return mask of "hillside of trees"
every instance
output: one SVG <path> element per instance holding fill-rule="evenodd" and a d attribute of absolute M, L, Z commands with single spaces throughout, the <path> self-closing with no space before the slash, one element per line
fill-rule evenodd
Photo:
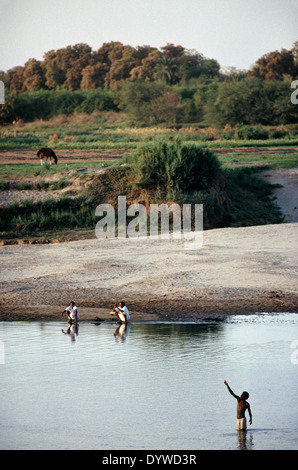
<path fill-rule="evenodd" d="M 274 51 L 261 57 L 249 71 L 225 75 L 221 73 L 219 63 L 214 59 L 207 58 L 195 50 L 189 50 L 179 45 L 169 44 L 159 49 L 147 45 L 134 47 L 117 42 L 104 43 L 96 52 L 86 44 L 80 44 L 46 52 L 43 60 L 29 59 L 24 66 L 15 67 L 7 71 L 0 71 L 0 79 L 4 82 L 6 90 L 5 104 L 0 107 L 0 123 L 4 124 L 21 119 L 25 121 L 50 118 L 58 114 L 69 114 L 75 112 L 91 113 L 104 110 L 123 111 L 133 120 L 143 125 L 149 125 L 162 123 L 175 124 L 182 122 L 190 123 L 194 122 L 217 126 L 244 124 L 289 124 L 298 122 L 298 107 L 291 103 L 291 83 L 298 74 L 298 40 L 291 50 Z"/>

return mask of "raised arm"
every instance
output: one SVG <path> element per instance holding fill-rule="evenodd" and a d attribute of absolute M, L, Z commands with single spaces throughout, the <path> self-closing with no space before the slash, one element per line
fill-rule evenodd
<path fill-rule="evenodd" d="M 240 397 L 235 394 L 234 393 L 229 386 L 226 380 L 225 379 L 224 383 L 227 387 L 230 394 L 238 400 L 240 400 Z"/>

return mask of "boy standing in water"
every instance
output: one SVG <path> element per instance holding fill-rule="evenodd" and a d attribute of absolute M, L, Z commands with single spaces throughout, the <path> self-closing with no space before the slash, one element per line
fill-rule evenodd
<path fill-rule="evenodd" d="M 66 313 L 68 317 L 68 322 L 71 323 L 77 323 L 79 319 L 79 316 L 78 309 L 74 301 L 70 301 L 70 306 L 65 309 L 61 314 L 62 317 L 64 313 Z"/>
<path fill-rule="evenodd" d="M 240 397 L 233 393 L 228 384 L 225 380 L 224 383 L 227 387 L 231 395 L 237 399 L 237 429 L 240 430 L 246 430 L 247 427 L 245 414 L 246 410 L 248 411 L 250 418 L 249 424 L 251 425 L 252 423 L 252 415 L 249 403 L 246 401 L 249 397 L 249 396 L 248 392 L 243 392 Z"/>

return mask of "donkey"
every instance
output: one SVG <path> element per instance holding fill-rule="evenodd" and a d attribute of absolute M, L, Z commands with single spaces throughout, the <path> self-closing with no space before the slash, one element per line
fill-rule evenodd
<path fill-rule="evenodd" d="M 50 166 L 52 163 L 52 159 L 55 165 L 57 165 L 58 161 L 58 159 L 56 155 L 52 149 L 48 148 L 41 148 L 37 153 L 37 157 L 39 157 L 41 162 L 41 165 L 43 165 L 43 159 L 45 158 L 47 162 L 48 158 L 50 161 Z"/>

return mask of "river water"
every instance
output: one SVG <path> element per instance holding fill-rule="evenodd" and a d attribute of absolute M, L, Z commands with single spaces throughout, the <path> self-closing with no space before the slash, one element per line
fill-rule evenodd
<path fill-rule="evenodd" d="M 126 329 L 115 324 L 100 324 L 81 323 L 78 330 L 68 331 L 65 323 L 13 322 L 0 322 L 0 449 L 34 449 L 177 450 L 298 449 L 298 412 L 297 399 L 298 377 L 298 314 L 277 314 L 239 315 L 222 322 L 132 324 Z M 236 395 L 248 390 L 253 422 L 246 432 L 236 432 L 236 402 L 223 383 L 225 378 Z"/>

